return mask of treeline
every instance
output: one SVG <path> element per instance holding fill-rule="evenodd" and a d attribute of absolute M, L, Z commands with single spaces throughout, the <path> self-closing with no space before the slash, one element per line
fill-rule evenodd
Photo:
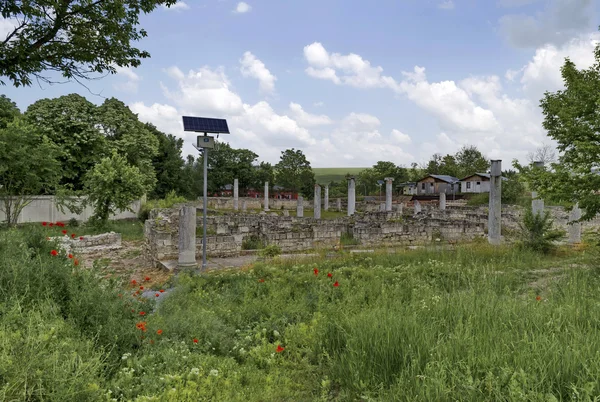
<path fill-rule="evenodd" d="M 137 116 L 120 100 L 114 98 L 106 99 L 99 107 L 76 93 L 52 99 L 41 99 L 31 105 L 23 112 L 5 95 L 0 96 L 0 192 L 9 223 L 14 220 L 31 195 L 56 195 L 61 201 L 72 195 L 86 195 L 89 203 L 96 207 L 95 219 L 105 220 L 116 209 L 124 209 L 129 203 L 145 194 L 152 199 L 163 199 L 170 191 L 191 200 L 202 195 L 203 167 L 202 156 L 182 158 L 183 139 L 164 133 L 151 124 L 140 122 Z M 279 163 L 273 165 L 258 160 L 258 155 L 247 149 L 234 149 L 225 143 L 217 143 L 216 149 L 209 152 L 209 191 L 214 194 L 238 178 L 242 195 L 251 188 L 262 189 L 265 182 L 310 196 L 315 182 L 310 164 L 301 150 L 289 149 L 282 152 Z M 84 206 L 64 203 L 69 209 L 76 210 Z"/>

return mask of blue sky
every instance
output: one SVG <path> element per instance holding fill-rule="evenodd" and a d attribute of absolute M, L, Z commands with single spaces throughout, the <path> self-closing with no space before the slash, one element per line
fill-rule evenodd
<path fill-rule="evenodd" d="M 139 44 L 153 56 L 136 69 L 121 69 L 118 74 L 88 83 L 91 93 L 77 84 L 22 88 L 5 87 L 1 90 L 23 109 L 38 99 L 78 92 L 97 104 L 112 95 L 124 101 L 142 119 L 186 140 L 184 154 L 195 153 L 192 135 L 181 130 L 181 114 L 227 118 L 233 134 L 226 138 L 233 146 L 253 149 L 264 160 L 276 162 L 282 149 L 293 147 L 303 149 L 314 167 L 370 166 L 383 159 L 408 166 L 412 162 L 424 163 L 433 152 L 453 153 L 463 145 L 477 145 L 489 158 L 501 158 L 507 168 L 513 158 L 524 160 L 528 152 L 549 141 L 543 132 L 538 104 L 544 91 L 561 89 L 559 69 L 567 55 L 581 67 L 592 65 L 594 42 L 598 40 L 599 6 L 590 0 L 470 0 L 286 1 L 248 0 L 244 3 L 225 0 L 187 0 L 170 9 L 161 8 L 140 20 L 150 36 Z"/>

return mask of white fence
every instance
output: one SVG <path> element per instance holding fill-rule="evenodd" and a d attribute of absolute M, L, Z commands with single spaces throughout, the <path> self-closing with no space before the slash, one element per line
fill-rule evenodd
<path fill-rule="evenodd" d="M 45 221 L 49 222 L 64 221 L 74 218 L 80 221 L 86 221 L 92 216 L 94 211 L 92 206 L 87 206 L 81 214 L 71 213 L 68 209 L 64 208 L 65 213 L 62 213 L 56 204 L 54 196 L 34 196 L 32 200 L 21 212 L 16 223 L 33 222 L 41 222 Z M 133 212 L 127 211 L 121 211 L 109 218 L 114 220 L 121 219 L 136 218 L 145 199 L 141 199 L 133 202 L 130 206 Z M 6 221 L 6 214 L 4 210 L 4 201 L 0 198 L 0 222 Z"/>

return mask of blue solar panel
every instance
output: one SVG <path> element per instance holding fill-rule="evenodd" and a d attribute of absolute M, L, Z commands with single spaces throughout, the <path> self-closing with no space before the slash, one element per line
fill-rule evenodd
<path fill-rule="evenodd" d="M 228 134 L 230 133 L 228 128 L 227 121 L 223 119 L 206 118 L 196 117 L 183 116 L 184 131 L 190 131 L 208 133 Z"/>

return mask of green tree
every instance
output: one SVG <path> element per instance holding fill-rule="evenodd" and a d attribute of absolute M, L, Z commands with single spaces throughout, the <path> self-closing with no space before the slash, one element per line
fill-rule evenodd
<path fill-rule="evenodd" d="M 119 154 L 123 155 L 131 166 L 136 166 L 143 173 L 145 186 L 149 190 L 153 189 L 156 183 L 156 174 L 152 162 L 153 158 L 158 154 L 159 139 L 147 128 L 147 126 L 139 121 L 137 115 L 132 112 L 122 101 L 114 98 L 109 98 L 97 109 L 97 121 L 101 131 L 108 141 L 109 149 L 113 149 L 117 150 Z"/>
<path fill-rule="evenodd" d="M 15 103 L 10 99 L 4 95 L 0 95 L 0 128 L 6 128 L 9 123 L 13 121 L 16 117 L 20 115 L 20 111 Z"/>
<path fill-rule="evenodd" d="M 138 67 L 142 59 L 150 57 L 149 53 L 132 46 L 132 42 L 138 41 L 147 36 L 146 31 L 138 28 L 140 12 L 149 13 L 159 5 L 173 5 L 177 0 L 27 0 L 5 0 L 0 3 L 0 11 L 3 18 L 17 20 L 17 24 L 0 43 L 0 76 L 6 76 L 16 86 L 30 86 L 33 77 L 46 82 L 51 82 L 50 78 L 43 75 L 43 71 L 56 71 L 68 79 L 86 79 L 99 74 L 117 72 L 116 67 Z"/>
<path fill-rule="evenodd" d="M 476 146 L 463 146 L 455 155 L 456 164 L 457 166 L 456 177 L 462 178 L 475 173 L 484 173 L 488 171 L 490 167 L 490 162 L 481 152 Z"/>
<path fill-rule="evenodd" d="M 253 167 L 252 171 L 253 171 L 252 181 L 250 187 L 256 189 L 262 189 L 265 182 L 268 182 L 271 188 L 274 184 L 275 180 L 275 169 L 270 163 L 266 162 L 260 162 L 260 164 Z"/>
<path fill-rule="evenodd" d="M 57 157 L 59 153 L 57 147 L 45 137 L 39 134 L 36 129 L 19 119 L 18 119 L 8 124 L 6 128 L 0 129 L 0 196 L 3 202 L 3 210 L 6 216 L 6 220 L 9 225 L 16 224 L 19 214 L 32 200 L 32 196 L 55 191 L 58 185 L 61 174 L 61 167 Z"/>
<path fill-rule="evenodd" d="M 306 197 L 311 197 L 314 192 L 314 186 L 316 182 L 315 177 L 310 164 L 301 150 L 296 150 L 292 148 L 281 152 L 280 161 L 275 165 L 276 179 L 277 184 L 293 192 L 298 192 L 302 194 Z"/>
<path fill-rule="evenodd" d="M 183 139 L 174 136 L 170 134 L 166 134 L 157 129 L 154 125 L 147 123 L 145 126 L 147 130 L 153 134 L 158 139 L 158 152 L 152 159 L 152 164 L 156 175 L 157 183 L 150 195 L 152 199 L 164 199 L 170 191 L 174 191 L 178 194 L 182 194 L 182 186 L 184 161 L 181 155 L 183 144 Z"/>
<path fill-rule="evenodd" d="M 585 211 L 582 220 L 593 219 L 600 211 L 600 198 L 598 194 L 600 187 L 600 175 L 596 173 L 600 158 L 600 104 L 597 97 L 600 92 L 600 44 L 595 48 L 595 62 L 590 68 L 580 70 L 567 58 L 561 72 L 564 83 L 564 89 L 551 93 L 547 91 L 540 103 L 544 117 L 543 126 L 550 138 L 556 141 L 560 154 L 558 163 L 552 163 L 548 169 L 531 166 L 522 166 L 516 161 L 512 163 L 524 176 L 531 189 L 538 192 L 540 196 L 548 200 L 579 205 Z"/>
<path fill-rule="evenodd" d="M 83 188 L 82 179 L 86 172 L 94 166 L 102 157 L 107 155 L 107 141 L 97 128 L 97 107 L 78 94 L 71 94 L 53 99 L 41 99 L 30 105 L 23 117 L 42 134 L 48 137 L 52 142 L 58 146 L 59 152 L 58 159 L 61 165 L 63 174 L 60 184 L 77 192 Z"/>
<path fill-rule="evenodd" d="M 202 195 L 203 167 L 200 158 L 196 158 L 192 155 L 188 155 L 182 169 L 182 178 L 180 190 L 180 194 L 189 200 L 196 199 Z"/>
<path fill-rule="evenodd" d="M 87 197 L 83 205 L 94 205 L 94 214 L 91 220 L 105 223 L 111 215 L 118 211 L 128 210 L 132 211 L 130 207 L 131 202 L 138 199 L 150 190 L 147 185 L 145 176 L 138 167 L 129 165 L 125 157 L 118 154 L 115 149 L 110 157 L 105 157 L 86 174 L 84 178 L 85 192 Z"/>

